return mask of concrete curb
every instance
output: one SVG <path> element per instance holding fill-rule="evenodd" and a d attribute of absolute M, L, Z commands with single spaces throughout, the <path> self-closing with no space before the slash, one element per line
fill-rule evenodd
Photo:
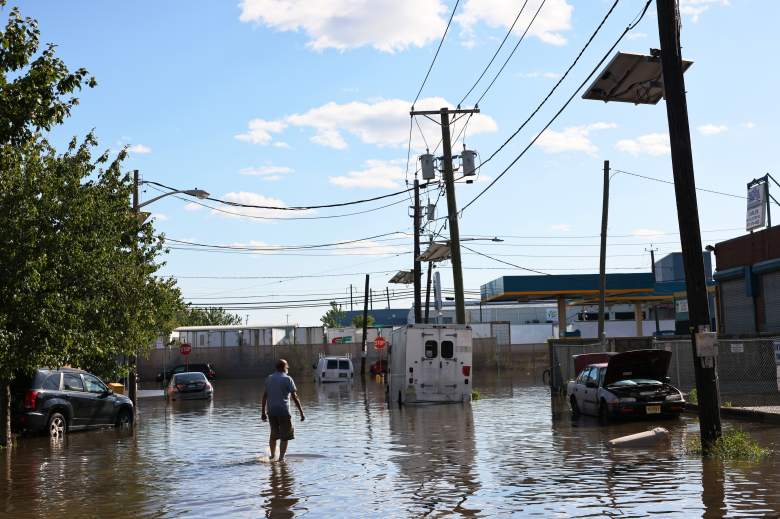
<path fill-rule="evenodd" d="M 720 412 L 721 416 L 726 418 L 765 423 L 780 424 L 780 414 L 765 412 L 734 407 L 721 407 Z M 685 411 L 694 414 L 698 414 L 698 406 L 690 403 L 685 403 Z"/>

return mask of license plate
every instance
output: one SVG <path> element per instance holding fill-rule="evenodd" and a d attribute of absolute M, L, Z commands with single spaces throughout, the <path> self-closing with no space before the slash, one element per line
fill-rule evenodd
<path fill-rule="evenodd" d="M 647 406 L 646 407 L 646 414 L 660 414 L 661 412 L 661 406 L 659 405 L 649 405 Z"/>
<path fill-rule="evenodd" d="M 339 378 L 347 378 L 348 374 L 346 373 L 340 373 L 339 376 Z"/>

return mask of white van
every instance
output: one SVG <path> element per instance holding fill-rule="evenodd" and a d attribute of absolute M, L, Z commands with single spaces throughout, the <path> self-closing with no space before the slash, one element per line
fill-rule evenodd
<path fill-rule="evenodd" d="M 469 325 L 458 325 L 411 324 L 393 331 L 389 355 L 388 397 L 390 402 L 405 404 L 432 402 L 465 402 L 471 400 L 472 376 L 472 331 Z"/>
<path fill-rule="evenodd" d="M 317 363 L 314 367 L 315 371 L 314 377 L 316 382 L 326 383 L 327 382 L 348 382 L 353 380 L 354 374 L 353 364 L 350 357 L 346 356 L 323 356 L 321 355 Z"/>

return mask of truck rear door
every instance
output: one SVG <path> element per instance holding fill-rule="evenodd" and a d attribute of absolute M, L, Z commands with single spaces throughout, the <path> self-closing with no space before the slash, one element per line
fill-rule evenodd
<path fill-rule="evenodd" d="M 458 387 L 463 378 L 460 373 L 459 364 L 456 355 L 456 346 L 458 343 L 458 331 L 443 329 L 440 332 L 439 351 L 440 357 L 439 366 L 439 392 L 453 397 L 458 391 Z"/>
<path fill-rule="evenodd" d="M 420 372 L 418 380 L 420 399 L 425 400 L 426 396 L 438 394 L 440 366 L 439 349 L 439 333 L 422 333 L 423 351 L 423 356 L 420 363 Z"/>

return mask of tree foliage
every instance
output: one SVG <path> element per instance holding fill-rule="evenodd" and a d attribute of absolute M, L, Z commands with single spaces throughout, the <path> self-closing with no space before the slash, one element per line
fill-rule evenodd
<path fill-rule="evenodd" d="M 233 325 L 239 325 L 243 323 L 241 316 L 237 314 L 230 313 L 220 307 L 204 309 L 200 308 L 194 308 L 188 305 L 183 307 L 177 318 L 177 326 L 210 326 Z"/>
<path fill-rule="evenodd" d="M 182 306 L 179 292 L 173 281 L 160 279 L 154 275 L 162 264 L 158 259 L 164 245 L 150 224 L 133 217 L 128 207 L 132 189 L 130 178 L 120 170 L 125 153 L 110 158 L 108 153 L 96 154 L 97 142 L 91 133 L 81 140 L 74 138 L 62 154 L 46 140 L 43 132 L 62 122 L 78 100 L 70 95 L 84 84 L 95 85 L 83 68 L 72 72 L 55 56 L 53 44 L 40 51 L 37 23 L 11 8 L 4 31 L 0 35 L 0 223 L 0 379 L 11 379 L 19 372 L 42 366 L 75 365 L 108 376 L 116 373 L 118 357 L 149 347 L 158 334 L 170 331 Z"/>
<path fill-rule="evenodd" d="M 352 326 L 356 328 L 363 328 L 363 315 L 355 315 L 352 320 Z M 375 323 L 375 319 L 372 314 L 368 314 L 367 319 L 367 327 L 372 327 Z"/>
<path fill-rule="evenodd" d="M 326 312 L 320 319 L 325 327 L 334 328 L 341 327 L 345 314 L 340 307 L 335 301 L 330 301 L 330 308 Z"/>

